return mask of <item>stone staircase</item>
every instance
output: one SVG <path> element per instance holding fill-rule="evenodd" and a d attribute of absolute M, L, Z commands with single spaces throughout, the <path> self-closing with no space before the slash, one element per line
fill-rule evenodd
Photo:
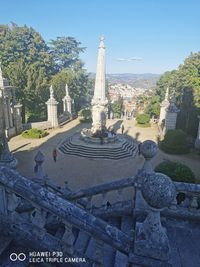
<path fill-rule="evenodd" d="M 116 160 L 123 159 L 136 156 L 138 152 L 138 147 L 136 142 L 131 138 L 127 136 L 126 137 L 122 137 L 115 143 L 111 145 L 112 144 L 105 144 L 101 145 L 97 144 L 93 144 L 85 143 L 84 141 L 78 140 L 78 138 L 73 136 L 66 139 L 58 148 L 63 154 L 71 155 L 88 158 L 97 159 L 105 159 Z"/>

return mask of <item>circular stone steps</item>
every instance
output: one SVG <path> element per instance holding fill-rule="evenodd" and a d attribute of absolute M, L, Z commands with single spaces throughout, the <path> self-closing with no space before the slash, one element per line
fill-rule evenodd
<path fill-rule="evenodd" d="M 130 137 L 121 135 L 118 135 L 118 139 L 115 143 L 111 144 L 95 144 L 87 143 L 84 141 L 80 139 L 80 134 L 76 134 L 66 139 L 58 148 L 63 154 L 71 155 L 88 158 L 95 159 L 106 159 L 117 160 L 136 156 L 138 152 L 138 146 L 136 142 Z"/>

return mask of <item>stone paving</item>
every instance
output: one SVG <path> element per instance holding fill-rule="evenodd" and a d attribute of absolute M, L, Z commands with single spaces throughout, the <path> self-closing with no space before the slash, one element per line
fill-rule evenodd
<path fill-rule="evenodd" d="M 142 157 L 138 156 L 133 159 L 125 159 L 117 161 L 109 160 L 102 160 L 88 159 L 75 156 L 64 155 L 59 153 L 56 164 L 52 158 L 52 150 L 56 147 L 66 138 L 86 127 L 90 128 L 90 124 L 79 124 L 78 118 L 61 127 L 50 131 L 48 136 L 44 138 L 35 140 L 33 139 L 25 139 L 21 136 L 17 136 L 11 139 L 9 143 L 10 148 L 19 162 L 18 169 L 24 176 L 34 177 L 34 157 L 39 149 L 45 156 L 44 168 L 49 177 L 61 184 L 68 180 L 69 186 L 73 190 L 119 179 L 129 177 L 135 175 L 137 171 L 142 165 L 144 161 Z M 158 134 L 157 126 L 155 124 L 150 128 L 146 128 L 136 127 L 135 121 L 131 120 L 123 121 L 125 129 L 125 133 L 135 138 L 139 141 L 143 141 L 149 139 L 156 141 Z M 200 171 L 199 164 L 200 156 L 192 154 L 180 156 L 176 155 L 168 155 L 160 151 L 153 161 L 153 166 L 155 166 L 164 159 L 169 159 L 179 161 L 184 163 L 191 167 L 199 179 L 200 177 Z M 122 121 L 118 120 L 108 120 L 108 125 L 114 125 L 116 131 L 121 133 L 121 125 Z"/>

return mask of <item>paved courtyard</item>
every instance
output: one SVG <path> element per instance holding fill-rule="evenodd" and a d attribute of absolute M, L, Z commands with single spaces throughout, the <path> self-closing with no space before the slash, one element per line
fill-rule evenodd
<path fill-rule="evenodd" d="M 45 156 L 44 168 L 49 177 L 53 180 L 62 185 L 64 181 L 68 181 L 69 187 L 73 190 L 86 187 L 135 175 L 137 171 L 142 165 L 144 161 L 142 157 L 138 156 L 133 159 L 125 159 L 116 161 L 114 160 L 102 160 L 88 159 L 75 156 L 65 155 L 59 153 L 57 162 L 55 164 L 52 158 L 52 150 L 56 147 L 66 138 L 86 127 L 90 128 L 90 124 L 80 124 L 78 119 L 72 121 L 60 128 L 49 131 L 49 135 L 44 138 L 36 140 L 32 139 L 25 139 L 21 136 L 17 136 L 11 139 L 9 143 L 10 148 L 19 162 L 18 169 L 23 175 L 30 177 L 34 177 L 34 157 L 39 149 Z M 150 128 L 144 128 L 136 127 L 135 121 L 130 120 L 123 122 L 125 129 L 125 133 L 135 138 L 139 141 L 143 141 L 149 139 L 156 141 L 157 139 L 158 133 L 156 125 L 154 125 Z M 183 162 L 192 168 L 198 178 L 200 178 L 200 171 L 199 164 L 200 156 L 192 154 L 180 156 L 176 155 L 168 155 L 160 151 L 152 163 L 155 166 L 164 159 L 169 159 Z M 121 125 L 122 121 L 118 120 L 108 120 L 108 125 L 114 125 L 116 131 L 121 133 Z"/>

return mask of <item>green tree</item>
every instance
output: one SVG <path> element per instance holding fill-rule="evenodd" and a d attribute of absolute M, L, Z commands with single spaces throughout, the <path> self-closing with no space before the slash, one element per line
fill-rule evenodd
<path fill-rule="evenodd" d="M 136 118 L 137 123 L 140 124 L 145 125 L 149 124 L 150 120 L 150 118 L 149 114 L 139 114 Z"/>
<path fill-rule="evenodd" d="M 171 92 L 174 91 L 176 95 L 177 102 L 178 108 L 181 110 L 178 114 L 177 123 L 177 127 L 183 130 L 190 135 L 196 137 L 197 128 L 198 126 L 198 122 L 197 115 L 200 114 L 200 52 L 192 54 L 189 57 L 185 59 L 184 64 L 180 65 L 178 69 L 173 71 L 164 73 L 160 78 L 158 82 L 155 90 L 155 94 L 160 96 L 160 101 L 162 101 L 166 90 L 167 86 L 170 88 Z"/>
<path fill-rule="evenodd" d="M 72 68 L 79 69 L 83 67 L 83 64 L 80 59 L 79 56 L 80 53 L 85 51 L 85 47 L 81 47 L 81 42 L 78 42 L 75 38 L 71 37 L 57 37 L 56 40 L 51 40 L 50 45 L 49 43 L 50 48 L 50 52 L 53 57 L 57 71 L 61 70 L 65 68 Z"/>
<path fill-rule="evenodd" d="M 16 87 L 17 99 L 22 103 L 23 107 L 22 115 L 24 123 L 26 113 L 31 114 L 37 112 L 37 114 L 43 114 L 45 109 L 45 101 L 44 101 L 49 86 L 48 82 L 53 71 L 53 64 L 52 57 L 45 42 L 39 33 L 32 28 L 26 26 L 20 27 L 15 24 L 10 25 L 0 25 L 0 60 L 2 63 L 4 73 L 12 85 Z M 35 103 L 37 103 L 37 109 L 35 104 Z"/>
<path fill-rule="evenodd" d="M 111 108 L 113 112 L 114 116 L 114 117 L 119 118 L 121 117 L 123 110 L 123 99 L 119 96 L 118 100 L 114 101 L 111 105 Z"/>
<path fill-rule="evenodd" d="M 67 68 L 59 72 L 53 76 L 51 82 L 53 86 L 55 94 L 55 97 L 59 103 L 58 108 L 59 113 L 62 113 L 63 108 L 62 105 L 62 100 L 65 95 L 65 86 L 67 82 L 67 84 L 69 88 L 69 93 L 71 97 L 74 101 L 74 108 L 76 113 L 78 111 L 85 106 L 87 106 L 88 92 L 90 90 L 91 84 L 87 74 L 85 70 L 84 69 L 80 69 L 75 71 L 73 69 Z"/>

